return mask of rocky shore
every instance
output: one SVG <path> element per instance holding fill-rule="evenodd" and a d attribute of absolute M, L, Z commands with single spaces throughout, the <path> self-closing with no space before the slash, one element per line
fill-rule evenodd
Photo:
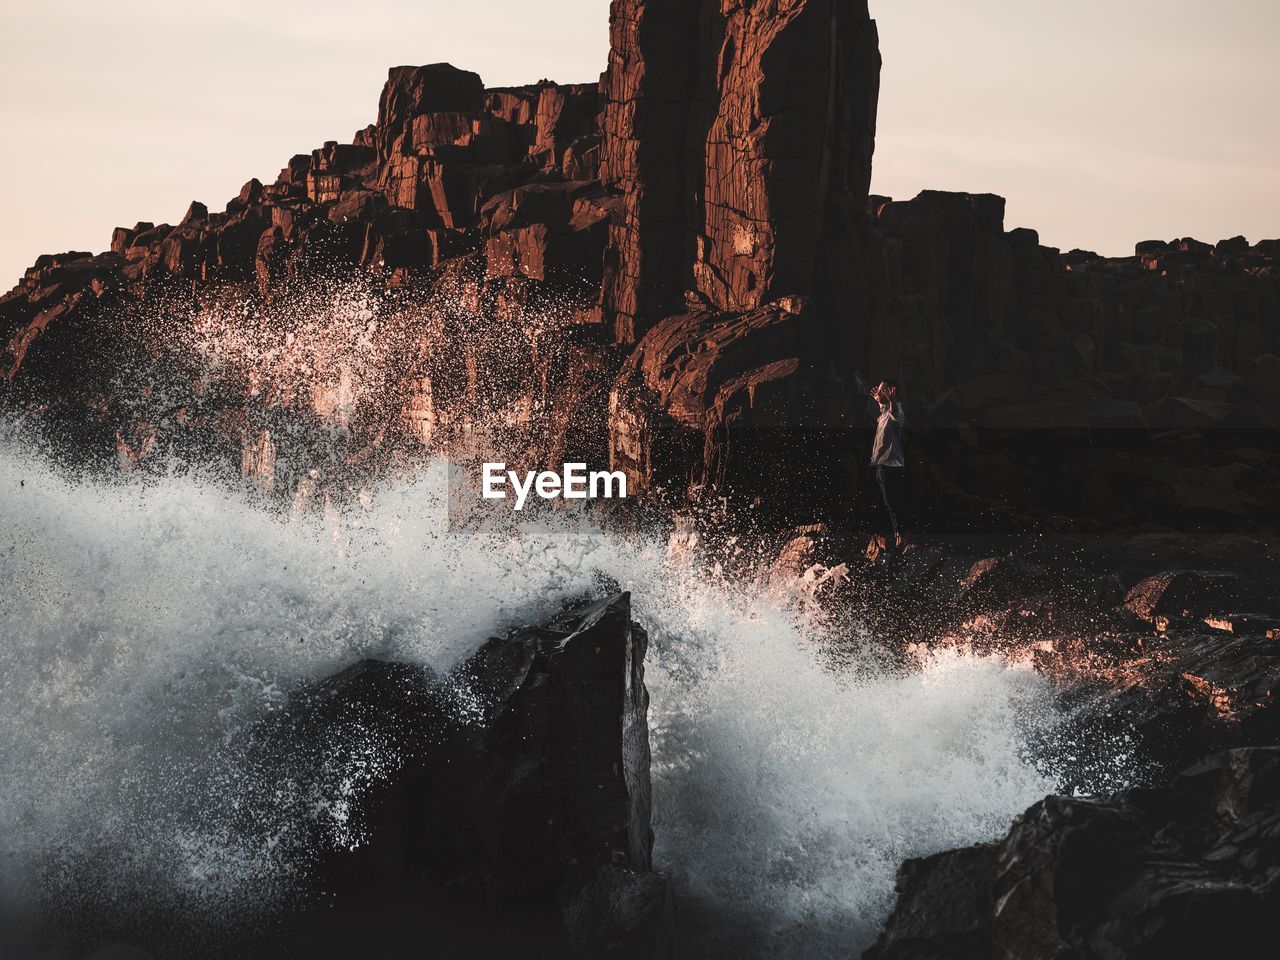
<path fill-rule="evenodd" d="M 633 491 L 680 500 L 701 490 L 770 506 L 782 526 L 844 516 L 859 478 L 863 406 L 854 373 L 898 377 L 910 406 L 921 524 L 1073 525 L 1085 532 L 1156 522 L 1183 530 L 1274 529 L 1280 497 L 1275 430 L 1280 408 L 1278 240 L 1143 241 L 1124 259 L 1045 247 L 1034 230 L 1006 225 L 1001 197 L 927 191 L 907 201 L 869 195 L 880 65 L 875 24 L 863 3 L 799 0 L 764 8 L 616 0 L 610 11 L 611 57 L 599 83 L 487 89 L 478 75 L 446 64 L 392 68 L 370 127 L 290 159 L 271 183 L 253 179 L 219 211 L 196 201 L 177 222 L 117 228 L 109 252 L 44 255 L 0 302 L 3 383 L 10 404 L 85 432 L 127 467 L 200 436 L 256 484 L 296 489 L 307 473 L 276 477 L 291 421 L 342 427 L 342 448 L 322 468 L 329 483 L 407 455 L 499 446 L 524 468 L 557 467 L 566 456 L 627 471 Z M 346 277 L 382 299 L 377 364 L 357 365 L 338 342 L 320 362 L 296 312 L 324 312 L 303 291 Z M 249 336 L 235 321 L 248 315 L 281 339 L 237 363 L 223 342 L 218 370 L 190 369 L 200 331 Z M 169 361 L 160 403 L 158 357 Z"/>
<path fill-rule="evenodd" d="M 320 771 L 338 764 L 367 774 L 338 821 L 317 815 L 308 796 L 246 798 L 241 827 L 249 837 L 279 820 L 252 804 L 295 802 L 298 821 L 313 825 L 308 847 L 317 853 L 287 900 L 232 914 L 167 916 L 146 902 L 122 903 L 112 891 L 79 886 L 67 898 L 45 905 L 39 939 L 68 955 L 94 957 L 349 957 L 367 951 L 372 942 L 386 952 L 424 948 L 459 956 L 671 958 L 676 954 L 673 897 L 670 878 L 653 870 L 648 698 L 644 682 L 645 631 L 631 619 L 629 595 L 621 594 L 566 610 L 551 621 L 492 639 L 447 675 L 406 663 L 366 660 L 294 693 L 250 732 L 253 766 Z M 373 756 L 344 755 L 363 743 L 377 743 Z"/>
<path fill-rule="evenodd" d="M 195 201 L 177 222 L 116 228 L 107 251 L 43 255 L 0 303 L 0 385 L 7 424 L 72 441 L 79 456 L 142 472 L 183 451 L 211 452 L 253 489 L 301 509 L 441 453 L 463 461 L 481 451 L 530 471 L 576 460 L 625 472 L 640 501 L 724 556 L 743 543 L 722 519 L 737 516 L 779 580 L 807 584 L 822 601 L 853 602 L 900 661 L 942 645 L 1027 659 L 1054 682 L 1082 738 L 1129 735 L 1149 785 L 1107 798 L 1051 797 L 1024 814 L 1003 842 L 908 862 L 899 880 L 899 905 L 869 958 L 1224 956 L 1262 930 L 1279 891 L 1278 764 L 1280 443 L 1280 239 L 1147 240 L 1121 259 L 1049 247 L 1033 229 L 1007 224 L 1000 196 L 928 191 L 902 201 L 870 194 L 880 67 L 876 27 L 863 1 L 793 0 L 753 5 L 613 0 L 609 65 L 597 83 L 495 88 L 451 64 L 392 67 L 370 126 L 289 159 L 272 182 L 252 179 L 218 211 Z M 357 855 L 336 854 L 319 879 L 358 931 L 408 895 L 460 944 L 526 945 L 525 956 L 673 956 L 672 886 L 651 864 L 642 631 L 621 598 L 488 644 L 463 668 L 484 720 L 457 728 L 434 692 L 445 679 L 393 664 L 362 663 L 300 698 L 279 735 L 319 749 L 338 716 L 397 719 L 413 762 L 366 801 L 370 841 Z M 857 372 L 898 378 L 910 403 L 908 551 L 867 550 L 864 399 L 854 387 Z M 342 934 L 317 921 L 308 934 L 341 954 Z"/>

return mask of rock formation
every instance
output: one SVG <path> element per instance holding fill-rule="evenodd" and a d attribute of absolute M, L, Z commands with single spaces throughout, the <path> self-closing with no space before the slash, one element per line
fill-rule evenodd
<path fill-rule="evenodd" d="M 434 947 L 473 955 L 604 956 L 659 958 L 670 956 L 674 937 L 670 882 L 652 871 L 647 693 L 644 684 L 645 632 L 630 620 L 629 598 L 624 594 L 491 641 L 447 678 L 400 665 L 364 662 L 295 698 L 290 731 L 303 751 L 334 741 L 329 728 L 358 721 L 375 725 L 402 743 L 410 761 L 362 797 L 354 820 L 366 824 L 366 838 L 354 851 L 336 850 L 320 870 L 316 886 L 331 899 L 320 916 L 319 947 L 334 936 L 332 915 L 343 929 L 356 917 L 374 925 L 356 933 L 352 946 L 393 917 L 384 904 L 414 903 L 413 929 L 432 928 Z M 433 696 L 415 695 L 414 690 L 435 689 Z"/>
<path fill-rule="evenodd" d="M 611 57 L 599 84 L 486 89 L 478 75 L 443 64 L 392 69 L 371 127 L 290 160 L 271 184 L 250 180 L 221 213 L 195 202 L 178 223 L 116 229 L 109 253 L 44 256 L 0 303 L 5 389 L 11 403 L 82 429 L 89 444 L 140 452 L 170 448 L 200 429 L 259 453 L 264 433 L 287 437 L 279 412 L 331 419 L 338 382 L 299 386 L 289 381 L 311 358 L 192 391 L 165 411 L 146 410 L 155 353 L 180 353 L 190 319 L 232 302 L 265 312 L 326 277 L 361 276 L 393 298 L 400 321 L 375 385 L 358 384 L 378 405 L 344 416 L 342 461 L 369 465 L 417 451 L 493 448 L 534 468 L 569 455 L 626 470 L 642 494 L 739 493 L 777 508 L 777 525 L 847 517 L 859 480 L 861 399 L 853 390 L 855 371 L 898 377 L 911 404 L 921 525 L 1042 522 L 1048 512 L 1091 530 L 1145 521 L 1226 527 L 1275 522 L 1280 506 L 1275 428 L 1280 409 L 1278 242 L 1142 242 L 1131 259 L 1044 247 L 1032 229 L 1005 229 L 1002 198 L 926 191 L 908 202 L 868 196 L 880 69 L 875 25 L 859 0 L 783 0 L 761 6 L 614 0 L 610 10 Z M 802 459 L 821 484 L 743 483 Z M 277 478 L 271 489 L 292 491 L 300 481 Z"/>
<path fill-rule="evenodd" d="M 686 295 L 720 311 L 751 311 L 781 297 L 826 294 L 832 307 L 853 262 L 869 189 L 880 63 L 875 28 L 864 3 L 845 0 L 784 0 L 763 7 L 669 2 L 644 4 L 617 0 L 611 6 L 611 57 L 605 77 L 604 182 L 624 194 L 626 217 L 611 242 L 610 257 L 618 266 L 605 290 L 605 302 L 613 306 L 619 342 L 633 341 L 667 314 L 679 313 Z"/>
<path fill-rule="evenodd" d="M 219 212 L 194 201 L 177 223 L 116 228 L 108 252 L 43 255 L 0 303 L 0 378 L 6 410 L 126 470 L 145 470 L 159 451 L 214 451 L 258 490 L 305 507 L 423 455 L 503 459 L 526 470 L 574 459 L 627 472 L 632 492 L 680 513 L 701 497 L 745 505 L 766 537 L 790 539 L 778 568 L 812 568 L 828 540 L 837 554 L 820 582 L 837 585 L 865 491 L 865 424 L 855 374 L 897 377 L 910 406 L 909 471 L 914 530 L 947 535 L 903 556 L 866 616 L 886 639 L 1007 650 L 1032 659 L 1076 706 L 1083 735 L 1126 724 L 1164 775 L 1215 749 L 1276 742 L 1276 624 L 1273 534 L 1280 517 L 1280 240 L 1144 241 L 1122 259 L 1043 245 L 1034 229 L 1007 228 L 1002 197 L 926 190 L 908 201 L 870 195 L 881 58 L 865 0 L 612 0 L 609 62 L 599 83 L 486 88 L 478 75 L 446 64 L 392 68 L 371 126 L 290 159 L 270 184 L 252 178 Z M 297 701 L 292 734 L 317 743 L 334 715 L 398 718 L 412 762 L 403 776 L 366 798 L 370 840 L 356 855 L 336 853 L 321 877 L 357 923 L 379 923 L 378 896 L 399 889 L 460 944 L 483 932 L 497 951 L 522 937 L 522 955 L 670 956 L 670 887 L 650 866 L 641 632 L 617 600 L 567 621 L 486 645 L 461 675 L 487 708 L 480 726 L 456 725 L 439 694 L 449 680 L 400 665 L 362 664 Z M 872 957 L 1171 956 L 1228 952 L 1213 917 L 1230 916 L 1230 936 L 1250 935 L 1276 902 L 1275 753 L 1256 749 L 1208 762 L 1163 789 L 1098 801 L 1052 798 L 1032 809 L 1003 843 L 908 864 L 898 908 Z M 1043 549 L 992 548 L 990 530 L 1055 532 Z M 520 918 L 489 909 L 500 898 L 527 910 Z"/>
<path fill-rule="evenodd" d="M 1021 815 L 1003 841 L 906 862 L 898 877 L 899 902 L 878 943 L 863 955 L 869 960 L 949 960 L 1062 956 L 1160 958 L 1248 956 L 1269 940 L 1280 875 L 1280 748 L 1238 750 L 1216 756 L 1186 770 L 1165 789 L 1127 791 L 1107 799 L 1048 798 Z"/>
<path fill-rule="evenodd" d="M 57 939 L 84 939 L 73 946 L 79 955 L 115 938 L 154 955 L 278 957 L 283 943 L 291 955 L 346 958 L 370 949 L 432 949 L 444 955 L 669 959 L 676 949 L 672 892 L 667 876 L 653 871 L 647 693 L 644 683 L 645 631 L 631 620 L 628 594 L 620 594 L 491 640 L 446 676 L 412 664 L 364 660 L 313 686 L 293 692 L 283 710 L 267 715 L 251 733 L 251 764 L 312 772 L 344 768 L 359 787 L 329 800 L 346 804 L 337 836 L 315 812 L 317 796 L 299 787 L 243 799 L 243 828 L 249 838 L 278 820 L 253 804 L 296 803 L 295 821 L 314 824 L 304 888 L 254 916 L 140 918 L 115 901 L 77 933 L 76 917 L 56 913 L 48 919 Z M 94 897 L 86 890 L 68 906 L 74 913 Z"/>

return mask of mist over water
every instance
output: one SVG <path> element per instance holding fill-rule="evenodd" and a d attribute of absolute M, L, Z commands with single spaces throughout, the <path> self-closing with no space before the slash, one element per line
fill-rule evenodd
<path fill-rule="evenodd" d="M 347 509 L 292 515 L 268 507 L 248 492 L 187 473 L 143 479 L 68 479 L 11 444 L 0 446 L 0 883 L 6 912 L 21 908 L 23 897 L 69 897 L 86 875 L 100 887 L 193 911 L 247 910 L 290 895 L 293 878 L 305 873 L 317 822 L 332 843 L 358 844 L 361 827 L 346 818 L 350 796 L 397 764 L 385 746 L 353 729 L 322 769 L 254 764 L 246 733 L 300 684 L 326 676 L 364 656 L 450 667 L 495 633 L 551 614 L 564 602 L 617 585 L 632 591 L 636 614 L 648 627 L 657 866 L 675 875 L 691 955 L 846 957 L 869 942 L 892 904 L 893 876 L 902 858 L 995 837 L 1013 816 L 1056 785 L 1029 745 L 1053 734 L 1049 689 L 1031 671 L 994 660 L 940 655 L 915 672 L 879 666 L 869 647 L 861 669 L 832 670 L 824 653 L 833 629 L 805 619 L 762 589 L 727 584 L 697 567 L 672 567 L 661 544 L 596 533 L 540 533 L 496 539 L 448 530 L 445 470 L 437 465 L 406 481 L 384 482 Z M 856 640 L 856 622 L 837 624 L 842 643 Z"/>

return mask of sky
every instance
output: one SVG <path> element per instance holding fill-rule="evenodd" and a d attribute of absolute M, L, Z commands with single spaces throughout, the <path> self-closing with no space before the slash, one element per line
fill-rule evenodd
<path fill-rule="evenodd" d="M 488 85 L 595 81 L 607 60 L 608 0 L 310 0 L 304 5 L 263 0 L 0 0 L 0 36 L 7 38 L 0 64 L 0 224 L 0 289 L 7 289 L 41 252 L 106 249 L 112 228 L 141 220 L 177 222 L 193 198 L 219 210 L 251 176 L 270 181 L 289 157 L 333 139 L 346 140 L 376 117 L 378 95 L 390 65 L 446 61 L 479 72 Z M 1211 242 L 1241 233 L 1254 240 L 1280 234 L 1280 4 L 1273 0 L 1163 0 L 1158 4 L 1128 0 L 872 0 L 885 60 L 873 190 L 901 199 L 927 188 L 999 193 L 1009 199 L 1007 226 L 1034 226 L 1045 244 L 1124 256 L 1138 240 L 1191 235 Z"/>

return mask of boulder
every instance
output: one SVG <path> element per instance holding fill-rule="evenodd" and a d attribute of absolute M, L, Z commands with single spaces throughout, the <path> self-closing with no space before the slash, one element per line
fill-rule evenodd
<path fill-rule="evenodd" d="M 1280 876 L 1280 748 L 1240 749 L 1217 755 L 1186 770 L 1164 789 L 1135 789 L 1106 798 L 1048 797 L 1018 818 L 1003 841 L 907 862 L 898 875 L 898 902 L 876 944 L 862 955 L 868 960 L 959 960 L 963 958 L 1096 957 L 1172 960 L 1251 956 L 1270 938 Z"/>
<path fill-rule="evenodd" d="M 356 722 L 406 759 L 385 781 L 354 801 L 350 820 L 367 825 L 364 841 L 356 850 L 334 849 L 325 859 L 315 881 L 331 902 L 308 920 L 318 926 L 318 945 L 358 917 L 392 924 L 378 935 L 384 944 L 427 924 L 439 950 L 452 945 L 472 956 L 499 956 L 518 945 L 523 956 L 670 957 L 674 938 L 669 880 L 652 872 L 647 694 L 642 675 L 647 636 L 630 618 L 629 597 L 622 594 L 490 641 L 455 671 L 441 677 L 422 667 L 365 661 L 293 699 L 281 738 L 303 752 L 336 739 L 331 732 Z M 376 905 L 384 895 L 389 902 L 415 902 L 412 923 L 382 914 Z"/>
<path fill-rule="evenodd" d="M 484 94 L 483 82 L 477 74 L 456 68 L 446 62 L 422 66 L 403 66 L 390 68 L 380 101 L 374 141 L 380 158 L 385 161 L 396 152 L 409 152 L 405 147 L 412 148 L 412 130 L 414 119 L 422 114 L 457 113 L 470 113 L 480 107 Z"/>
<path fill-rule="evenodd" d="M 1124 604 L 1127 610 L 1149 623 L 1163 627 L 1175 620 L 1189 620 L 1202 623 L 1210 616 L 1228 614 L 1254 602 L 1262 603 L 1265 599 L 1237 573 L 1225 571 L 1175 570 L 1148 576 L 1129 591 Z"/>

